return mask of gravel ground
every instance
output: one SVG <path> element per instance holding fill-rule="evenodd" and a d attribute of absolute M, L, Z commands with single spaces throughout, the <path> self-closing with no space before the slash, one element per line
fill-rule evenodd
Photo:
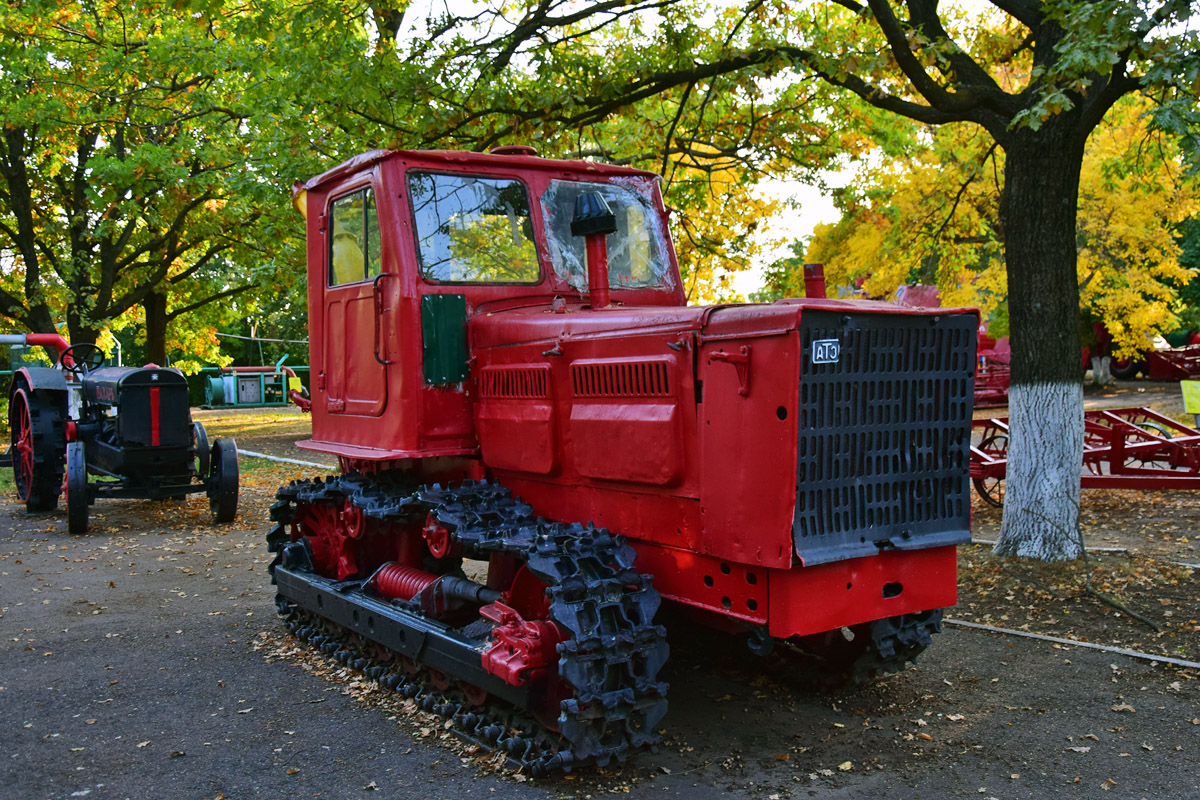
<path fill-rule="evenodd" d="M 697 800 L 728 795 L 759 798 L 1200 798 L 1200 673 L 1099 652 L 948 627 L 915 667 L 866 689 L 821 693 L 800 677 L 807 671 L 780 657 L 750 666 L 730 641 L 671 620 L 670 705 L 662 748 L 608 769 L 586 769 L 553 780 L 525 781 L 445 743 L 437 725 L 306 650 L 297 651 L 275 617 L 266 570 L 266 508 L 279 475 L 249 469 L 239 518 L 228 526 L 212 527 L 203 498 L 177 503 L 103 501 L 95 507 L 91 533 L 70 538 L 63 513 L 29 515 L 11 499 L 0 502 L 0 798 L 220 798 L 287 797 L 508 798 L 595 797 L 612 794 Z M 239 439 L 259 452 L 298 435 L 303 420 L 287 418 Z M 1177 613 L 1200 617 L 1196 573 L 1191 572 L 1191 604 Z M 212 429 L 235 425 L 214 414 L 204 422 Z M 1200 498 L 1178 500 L 1196 513 Z"/>

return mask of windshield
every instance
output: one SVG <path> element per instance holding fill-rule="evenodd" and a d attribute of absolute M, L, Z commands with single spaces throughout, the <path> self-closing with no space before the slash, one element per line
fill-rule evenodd
<path fill-rule="evenodd" d="M 515 180 L 417 172 L 408 175 L 408 186 L 413 209 L 422 277 L 444 282 L 538 283 L 540 274 L 527 193 L 524 184 Z"/>
<path fill-rule="evenodd" d="M 541 201 L 552 264 L 556 273 L 580 293 L 587 292 L 587 275 L 584 237 L 571 235 L 570 226 L 577 197 L 584 192 L 598 191 L 616 216 L 617 231 L 606 236 L 610 284 L 613 289 L 663 287 L 668 269 L 666 242 L 661 217 L 651 202 L 646 179 L 629 178 L 615 182 L 599 183 L 556 180 L 542 196 Z"/>

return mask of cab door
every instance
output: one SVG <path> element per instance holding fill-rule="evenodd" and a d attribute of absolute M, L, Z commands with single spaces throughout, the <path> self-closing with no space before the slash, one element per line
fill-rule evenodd
<path fill-rule="evenodd" d="M 370 184 L 333 196 L 327 211 L 326 287 L 323 304 L 324 330 L 324 370 L 326 374 L 326 406 L 329 413 L 362 416 L 380 416 L 387 404 L 387 354 L 381 351 L 385 337 L 386 307 L 386 275 L 382 270 L 380 230 L 375 194 Z"/>

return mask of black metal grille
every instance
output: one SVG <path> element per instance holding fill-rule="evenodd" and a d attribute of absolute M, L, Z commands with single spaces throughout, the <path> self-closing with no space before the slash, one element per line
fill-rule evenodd
<path fill-rule="evenodd" d="M 807 565 L 872 554 L 886 548 L 913 549 L 968 541 L 970 512 L 968 466 L 977 319 L 973 314 L 918 315 L 845 313 L 809 310 L 801 315 L 802 360 L 799 405 L 796 501 L 793 533 L 796 551 Z"/>

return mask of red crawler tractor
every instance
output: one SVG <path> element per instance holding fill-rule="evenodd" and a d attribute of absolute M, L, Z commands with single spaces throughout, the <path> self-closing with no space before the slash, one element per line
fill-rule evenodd
<path fill-rule="evenodd" d="M 281 488 L 269 537 L 279 609 L 293 632 L 452 721 L 454 729 L 539 772 L 583 761 L 606 762 L 653 740 L 667 704 L 658 672 L 668 654 L 664 629 L 652 620 L 661 599 L 745 640 L 760 654 L 782 639 L 824 652 L 832 668 L 866 673 L 900 667 L 924 648 L 956 594 L 955 545 L 969 540 L 968 456 L 978 315 L 972 310 L 902 308 L 891 304 L 820 299 L 687 308 L 655 176 L 628 168 L 538 158 L 526 147 L 478 153 L 374 151 L 350 160 L 296 188 L 296 205 L 307 217 L 313 437 L 299 446 L 339 457 L 342 474 Z"/>

